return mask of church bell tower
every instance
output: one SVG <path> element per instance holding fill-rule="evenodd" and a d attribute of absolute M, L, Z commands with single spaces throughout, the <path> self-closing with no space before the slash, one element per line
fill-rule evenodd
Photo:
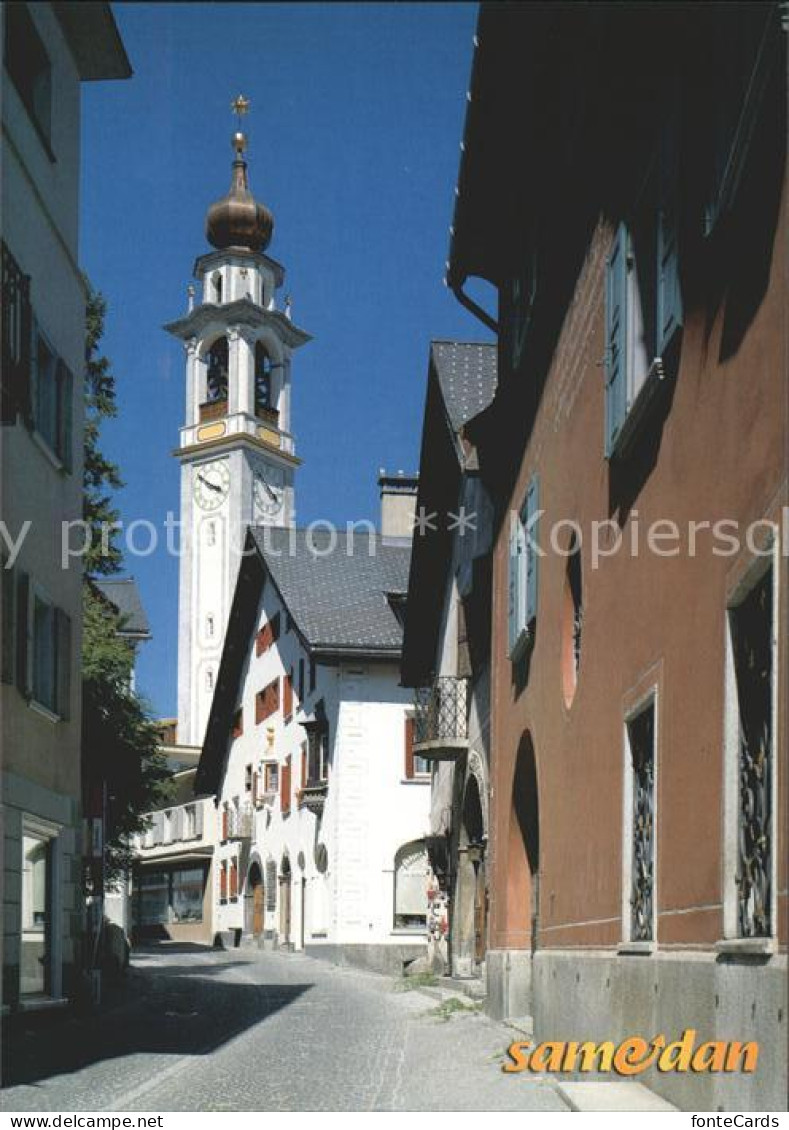
<path fill-rule="evenodd" d="M 299 465 L 291 425 L 291 361 L 294 350 L 311 339 L 291 321 L 289 299 L 281 310 L 278 297 L 284 281 L 284 268 L 266 253 L 274 227 L 272 212 L 255 200 L 249 188 L 246 159 L 247 139 L 240 126 L 249 102 L 241 96 L 232 104 L 240 125 L 232 140 L 234 155 L 229 192 L 208 209 L 205 234 L 213 249 L 198 258 L 193 269 L 198 287 L 190 286 L 187 315 L 163 327 L 183 342 L 186 356 L 185 418 L 176 455 L 181 465 L 181 548 L 179 590 L 178 683 L 178 743 L 201 746 L 208 719 L 231 604 L 248 525 L 292 526 L 294 511 L 294 472 Z"/>

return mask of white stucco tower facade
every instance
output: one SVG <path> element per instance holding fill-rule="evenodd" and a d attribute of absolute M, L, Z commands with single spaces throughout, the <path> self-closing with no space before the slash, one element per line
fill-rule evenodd
<path fill-rule="evenodd" d="M 230 191 L 207 210 L 206 237 L 214 249 L 198 258 L 193 269 L 198 286 L 190 286 L 187 314 L 163 328 L 183 342 L 185 353 L 185 414 L 176 455 L 181 465 L 178 672 L 178 743 L 201 746 L 209 714 L 246 530 L 249 524 L 293 525 L 294 508 L 294 473 L 299 464 L 291 424 L 291 361 L 294 350 L 311 339 L 291 322 L 288 299 L 280 310 L 278 296 L 284 281 L 284 268 L 265 253 L 273 232 L 273 217 L 265 206 L 255 201 L 248 187 L 245 135 L 237 131 L 232 140 L 235 153 Z"/>

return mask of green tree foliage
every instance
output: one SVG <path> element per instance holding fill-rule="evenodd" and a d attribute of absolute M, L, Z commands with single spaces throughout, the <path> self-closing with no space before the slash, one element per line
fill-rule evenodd
<path fill-rule="evenodd" d="M 115 383 L 109 360 L 100 350 L 106 315 L 106 302 L 85 277 L 87 290 L 86 323 L 85 409 L 83 497 L 83 518 L 90 525 L 91 536 L 85 564 L 86 572 L 91 575 L 118 573 L 121 567 L 122 557 L 113 523 L 118 521 L 119 513 L 114 504 L 112 492 L 123 486 L 118 466 L 102 453 L 99 443 L 102 422 L 117 415 Z"/>
<path fill-rule="evenodd" d="M 92 541 L 85 563 L 82 663 L 83 691 L 82 772 L 87 792 L 106 787 L 105 874 L 111 884 L 132 862 L 127 837 L 147 827 L 141 813 L 150 812 L 166 801 L 172 790 L 164 756 L 158 751 L 158 733 L 148 705 L 130 687 L 135 656 L 133 644 L 121 636 L 123 621 L 115 608 L 100 592 L 91 578 L 116 573 L 122 568 L 122 552 L 109 525 L 120 518 L 112 493 L 123 485 L 117 465 L 103 455 L 100 445 L 101 422 L 117 415 L 115 383 L 109 360 L 101 351 L 107 302 L 85 279 L 87 286 L 84 469 L 84 519 L 91 525 Z"/>
<path fill-rule="evenodd" d="M 120 635 L 123 625 L 117 611 L 88 579 L 83 586 L 83 777 L 90 784 L 106 783 L 105 865 L 107 878 L 111 883 L 130 865 L 132 856 L 125 843 L 130 835 L 144 830 L 147 821 L 140 814 L 154 810 L 167 800 L 171 787 L 165 758 L 158 749 L 158 731 L 145 704 L 130 687 L 134 656 L 132 645 Z"/>

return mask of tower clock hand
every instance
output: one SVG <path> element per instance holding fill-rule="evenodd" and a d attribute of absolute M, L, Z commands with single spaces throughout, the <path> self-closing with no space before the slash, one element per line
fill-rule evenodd
<path fill-rule="evenodd" d="M 222 493 L 222 488 L 218 485 L 212 483 L 208 480 L 201 474 L 198 474 L 198 479 L 207 487 L 213 491 L 217 493 Z"/>

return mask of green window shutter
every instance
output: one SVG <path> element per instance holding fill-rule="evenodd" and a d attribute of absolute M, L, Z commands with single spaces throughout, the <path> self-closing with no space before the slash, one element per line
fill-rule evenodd
<path fill-rule="evenodd" d="M 58 361 L 58 394 L 60 399 L 58 428 L 59 432 L 58 443 L 58 454 L 62 461 L 66 470 L 71 473 L 73 467 L 73 408 L 74 380 L 73 375 L 64 362 Z"/>
<path fill-rule="evenodd" d="M 605 439 L 605 455 L 610 458 L 626 414 L 627 275 L 628 229 L 622 222 L 617 229 L 607 265 L 606 282 L 606 334 Z"/>
<path fill-rule="evenodd" d="M 31 689 L 30 683 L 29 642 L 29 621 L 30 581 L 27 573 L 21 571 L 17 572 L 16 598 L 16 680 L 19 691 L 25 696 L 29 696 Z"/>
<path fill-rule="evenodd" d="M 679 267 L 678 242 L 678 137 L 675 114 L 671 116 L 661 136 L 659 196 L 657 220 L 657 305 L 656 316 L 657 338 L 657 354 L 662 358 L 682 324 L 683 314 Z"/>
<path fill-rule="evenodd" d="M 539 480 L 536 474 L 531 480 L 527 493 L 525 507 L 526 548 L 525 619 L 525 624 L 527 628 L 536 620 L 537 614 L 538 590 L 538 554 L 537 549 L 539 529 Z"/>
<path fill-rule="evenodd" d="M 64 720 L 68 720 L 70 716 L 71 678 L 71 646 L 72 638 L 70 618 L 60 609 L 55 609 L 55 651 L 56 673 L 56 713 Z"/>
<path fill-rule="evenodd" d="M 520 555 L 521 545 L 521 523 L 519 518 L 511 514 L 510 538 L 509 543 L 509 601 L 508 624 L 508 654 L 512 655 L 519 640 L 520 630 L 521 583 L 520 572 L 521 559 Z"/>
<path fill-rule="evenodd" d="M 16 578 L 13 568 L 8 567 L 7 562 L 3 560 L 0 564 L 2 571 L 2 622 L 0 630 L 2 631 L 2 683 L 14 683 L 15 649 L 16 625 L 15 620 L 15 592 Z"/>

